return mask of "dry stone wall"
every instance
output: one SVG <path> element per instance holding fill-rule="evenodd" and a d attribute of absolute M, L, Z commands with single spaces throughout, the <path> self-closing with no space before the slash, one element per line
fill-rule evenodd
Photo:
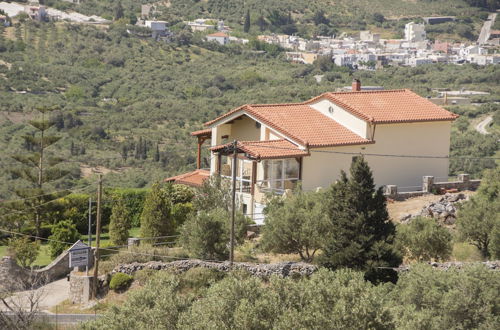
<path fill-rule="evenodd" d="M 162 270 L 170 270 L 176 273 L 182 273 L 187 271 L 192 268 L 199 267 L 214 269 L 219 271 L 228 272 L 231 270 L 229 262 L 210 262 L 194 259 L 182 260 L 165 263 L 166 262 L 160 262 L 134 263 L 117 266 L 111 273 L 122 272 L 130 275 L 138 271 L 143 269 Z M 266 264 L 244 263 L 233 263 L 233 270 L 244 270 L 258 277 L 268 277 L 275 275 L 282 277 L 295 276 L 307 276 L 317 271 L 318 267 L 314 265 L 300 262 L 283 262 L 285 263 Z"/>

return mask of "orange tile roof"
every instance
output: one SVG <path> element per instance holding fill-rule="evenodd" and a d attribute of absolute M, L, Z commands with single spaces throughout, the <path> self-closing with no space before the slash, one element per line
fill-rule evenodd
<path fill-rule="evenodd" d="M 297 143 L 310 147 L 321 147 L 375 143 L 370 140 L 361 137 L 334 120 L 312 108 L 311 104 L 322 99 L 327 99 L 360 118 L 366 121 L 374 123 L 395 123 L 437 121 L 450 121 L 459 117 L 406 89 L 400 90 L 365 91 L 355 92 L 325 93 L 305 102 L 299 103 L 244 105 L 234 109 L 205 124 L 207 127 L 233 115 L 248 115 L 265 124 Z"/>
<path fill-rule="evenodd" d="M 234 113 L 243 110 L 287 137 L 305 146 L 312 147 L 319 147 L 349 145 L 373 143 L 371 141 L 363 138 L 348 129 L 335 121 L 330 119 L 307 105 L 298 103 L 300 104 L 246 105 L 235 109 L 206 124 L 209 125 Z"/>
<path fill-rule="evenodd" d="M 222 32 L 218 32 L 211 34 L 207 35 L 207 36 L 214 37 L 229 37 L 228 35 Z"/>
<path fill-rule="evenodd" d="M 211 136 L 212 129 L 204 129 L 202 130 L 194 131 L 189 134 L 192 136 Z"/>
<path fill-rule="evenodd" d="M 197 169 L 197 170 L 179 175 L 168 178 L 163 181 L 166 182 L 171 182 L 175 184 L 181 184 L 196 187 L 202 186 L 203 182 L 210 177 L 210 172 L 206 170 L 201 169 Z"/>
<path fill-rule="evenodd" d="M 306 102 L 310 104 L 319 99 L 325 98 L 365 120 L 375 123 L 397 123 L 412 122 L 435 121 L 447 121 L 456 119 L 458 116 L 450 112 L 407 89 L 399 90 L 371 91 L 331 93 L 325 93 Z"/>
<path fill-rule="evenodd" d="M 257 160 L 266 159 L 275 159 L 290 158 L 307 156 L 311 155 L 308 152 L 299 148 L 294 144 L 287 140 L 281 139 L 280 140 L 258 141 L 238 141 L 238 148 L 242 152 L 246 153 L 249 157 Z M 233 143 L 228 143 L 226 144 L 217 146 L 210 148 L 213 151 L 217 152 L 231 145 Z"/>

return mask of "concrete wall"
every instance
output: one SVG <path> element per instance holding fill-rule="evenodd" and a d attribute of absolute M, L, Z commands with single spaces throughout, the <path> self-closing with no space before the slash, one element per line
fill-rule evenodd
<path fill-rule="evenodd" d="M 342 169 L 348 172 L 353 155 L 349 154 L 345 155 L 332 153 L 314 152 L 314 150 L 352 153 L 359 154 L 369 153 L 380 154 L 405 155 L 448 156 L 450 143 L 450 122 L 430 122 L 426 123 L 413 123 L 377 125 L 375 129 L 375 145 L 350 146 L 330 148 L 312 149 L 310 157 L 304 157 L 302 183 L 304 189 L 312 190 L 318 187 L 326 187 L 338 179 Z M 448 159 L 413 158 L 370 156 L 364 156 L 372 169 L 375 181 L 378 186 L 387 185 L 397 185 L 401 191 L 406 190 L 415 190 L 422 185 L 422 177 L 428 175 L 439 177 L 448 177 Z"/>
<path fill-rule="evenodd" d="M 69 274 L 71 270 L 69 267 L 69 253 L 65 251 L 47 266 L 40 269 L 32 270 L 23 268 L 17 265 L 14 259 L 7 256 L 2 258 L 0 262 L 0 287 L 12 286 L 14 287 L 21 285 L 32 275 L 33 275 L 41 279 L 40 284 L 51 282 L 59 279 Z M 93 257 L 93 249 L 89 259 L 91 263 L 90 267 L 92 267 Z M 24 288 L 15 288 L 19 290 Z"/>
<path fill-rule="evenodd" d="M 367 122 L 360 118 L 355 116 L 349 112 L 343 109 L 330 101 L 326 100 L 321 100 L 311 105 L 311 107 L 320 112 L 326 116 L 336 121 L 355 133 L 365 138 L 369 138 L 369 128 Z M 332 107 L 333 112 L 329 111 Z"/>

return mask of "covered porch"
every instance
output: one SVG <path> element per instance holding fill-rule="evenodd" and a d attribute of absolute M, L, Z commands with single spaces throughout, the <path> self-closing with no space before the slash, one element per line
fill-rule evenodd
<path fill-rule="evenodd" d="M 267 193 L 282 194 L 286 191 L 295 189 L 302 176 L 302 158 L 310 155 L 306 150 L 302 150 L 294 144 L 286 140 L 273 140 L 269 141 L 238 141 L 236 145 L 237 162 L 236 167 L 236 189 L 243 212 L 253 218 L 260 217 L 256 210 L 262 210 L 265 196 Z M 233 143 L 228 143 L 210 148 L 216 159 L 216 174 L 227 180 L 232 180 L 232 166 L 235 149 Z"/>

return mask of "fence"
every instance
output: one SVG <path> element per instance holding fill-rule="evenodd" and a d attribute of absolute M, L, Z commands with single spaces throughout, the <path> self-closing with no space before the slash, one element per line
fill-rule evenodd
<path fill-rule="evenodd" d="M 396 200 L 404 200 L 408 198 L 421 196 L 432 193 L 441 193 L 447 190 L 455 190 L 459 191 L 464 190 L 476 190 L 479 186 L 482 180 L 471 180 L 469 174 L 459 174 L 456 178 L 456 180 L 450 180 L 450 178 L 437 178 L 440 179 L 446 179 L 446 181 L 436 182 L 434 176 L 424 176 L 422 182 L 422 186 L 406 187 L 399 187 L 395 185 L 389 185 L 385 186 L 385 193 L 386 197 Z"/>

